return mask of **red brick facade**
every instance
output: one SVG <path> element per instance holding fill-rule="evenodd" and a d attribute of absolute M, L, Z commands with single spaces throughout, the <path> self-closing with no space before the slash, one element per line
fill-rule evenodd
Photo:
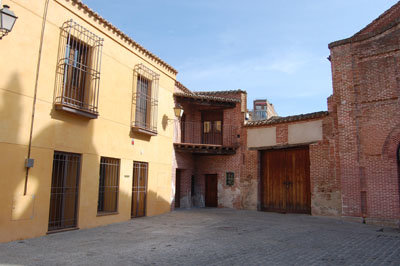
<path fill-rule="evenodd" d="M 332 69 L 333 93 L 328 99 L 328 109 L 329 115 L 313 114 L 274 119 L 244 127 L 244 119 L 246 108 L 246 94 L 242 92 L 220 92 L 208 93 L 213 96 L 240 99 L 241 103 L 232 108 L 224 109 L 224 123 L 236 125 L 238 147 L 234 155 L 196 155 L 188 153 L 175 152 L 175 168 L 182 169 L 181 194 L 181 207 L 204 206 L 204 174 L 218 174 L 218 202 L 220 207 L 255 209 L 259 208 L 259 183 L 260 173 L 259 150 L 247 148 L 247 136 L 249 127 L 274 127 L 276 131 L 276 143 L 273 148 L 282 148 L 289 147 L 289 127 L 295 124 L 318 120 L 322 120 L 322 139 L 308 143 L 310 160 L 311 207 L 313 215 L 324 215 L 348 217 L 368 223 L 375 223 L 399 226 L 400 216 L 400 167 L 399 163 L 400 135 L 400 26 L 398 18 L 400 17 L 400 2 L 351 38 L 335 42 L 330 44 Z M 185 107 L 188 116 L 195 120 L 200 120 L 199 112 L 188 103 Z M 235 182 L 233 186 L 226 186 L 226 172 L 235 172 Z M 195 196 L 190 195 L 191 176 L 195 177 Z M 186 93 L 192 93 L 186 89 L 177 89 Z"/>
<path fill-rule="evenodd" d="M 343 206 L 343 216 L 358 217 L 364 217 L 366 222 L 386 222 L 390 224 L 397 224 L 400 219 L 399 171 L 396 155 L 400 141 L 400 79 L 399 68 L 400 27 L 398 20 L 400 13 L 400 4 L 397 4 L 376 20 L 351 38 L 330 44 L 331 54 L 333 85 L 333 93 L 331 100 L 331 107 L 337 110 L 336 138 L 337 144 L 337 155 L 339 159 Z"/>
<path fill-rule="evenodd" d="M 223 127 L 232 126 L 234 132 L 231 134 L 224 134 L 224 140 L 229 136 L 233 137 L 237 147 L 235 154 L 227 155 L 201 155 L 184 152 L 175 151 L 175 168 L 181 170 L 180 198 L 180 203 L 181 207 L 204 207 L 205 187 L 205 174 L 217 174 L 218 180 L 218 206 L 240 209 L 245 208 L 256 209 L 257 199 L 257 194 L 253 192 L 257 191 L 257 169 L 257 152 L 253 151 L 248 151 L 246 147 L 246 132 L 243 127 L 246 108 L 246 93 L 241 91 L 235 91 L 233 92 L 216 92 L 211 95 L 214 97 L 220 97 L 241 100 L 232 108 L 227 108 L 223 109 Z M 183 107 L 185 111 L 187 121 L 201 121 L 201 115 L 195 104 L 182 101 L 180 103 Z M 235 177 L 233 187 L 226 184 L 226 172 L 233 172 Z M 176 141 L 179 142 L 180 134 L 180 125 L 176 125 Z M 194 178 L 194 195 L 190 195 L 192 178 Z M 176 92 L 189 92 L 178 87 Z M 217 108 L 210 104 L 209 110 Z M 197 130 L 196 134 L 200 134 L 201 130 Z"/>
<path fill-rule="evenodd" d="M 249 124 L 246 129 L 263 128 L 276 128 L 276 144 L 270 147 L 260 147 L 258 150 L 277 148 L 289 148 L 306 145 L 309 147 L 310 165 L 310 171 L 311 211 L 313 215 L 337 216 L 341 214 L 341 203 L 340 180 L 337 174 L 337 159 L 335 156 L 334 121 L 332 113 L 328 114 L 322 112 L 322 114 L 308 114 L 295 119 L 278 119 L 267 124 L 255 125 Z M 299 124 L 303 124 L 314 121 L 322 121 L 322 140 L 316 141 L 309 143 L 289 144 L 289 126 Z M 259 162 L 253 161 L 248 163 L 254 167 L 260 167 Z"/>

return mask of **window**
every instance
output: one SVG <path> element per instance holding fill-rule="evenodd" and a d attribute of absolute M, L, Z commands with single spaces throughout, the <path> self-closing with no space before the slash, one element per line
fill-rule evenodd
<path fill-rule="evenodd" d="M 204 127 L 203 132 L 206 133 L 210 133 L 211 131 L 211 122 L 209 121 L 204 121 L 203 124 L 203 129 Z"/>
<path fill-rule="evenodd" d="M 99 90 L 101 55 L 103 40 L 87 30 L 70 19 L 62 25 L 61 31 L 60 48 L 57 69 L 55 104 L 56 109 L 67 111 L 82 115 L 91 118 L 97 118 L 98 114 L 98 100 Z"/>
<path fill-rule="evenodd" d="M 48 230 L 51 231 L 71 228 L 75 228 L 77 225 L 77 217 L 80 171 L 81 159 L 81 155 L 77 154 L 55 151 L 53 159 L 52 180 L 50 198 L 50 204 L 49 217 Z"/>
<path fill-rule="evenodd" d="M 132 126 L 133 130 L 152 135 L 157 135 L 157 123 L 158 101 L 158 87 L 159 75 L 143 65 L 144 64 L 140 64 L 135 67 L 134 74 L 134 87 L 132 113 Z"/>
<path fill-rule="evenodd" d="M 229 186 L 233 186 L 234 184 L 234 173 L 232 172 L 226 172 L 226 185 Z"/>
<path fill-rule="evenodd" d="M 216 121 L 214 122 L 215 124 L 215 128 L 216 132 L 221 132 L 222 130 L 222 121 Z"/>
<path fill-rule="evenodd" d="M 119 180 L 119 174 L 120 160 L 112 158 L 101 157 L 100 168 L 99 188 L 98 205 L 98 213 L 104 213 L 117 212 L 118 204 Z"/>

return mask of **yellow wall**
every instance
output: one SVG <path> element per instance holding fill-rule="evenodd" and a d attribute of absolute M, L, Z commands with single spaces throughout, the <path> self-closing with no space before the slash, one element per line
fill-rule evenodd
<path fill-rule="evenodd" d="M 36 70 L 43 12 L 45 1 L 3 0 L 3 4 L 8 4 L 15 13 L 19 17 L 12 32 L 0 41 L 0 238 L 1 242 L 40 236 L 46 234 L 48 227 L 51 179 L 53 156 L 55 150 L 82 154 L 78 215 L 78 228 L 87 228 L 130 219 L 133 161 L 149 162 L 149 170 L 147 200 L 147 215 L 161 214 L 170 210 L 171 193 L 172 147 L 173 124 L 165 123 L 166 118 L 173 118 L 173 93 L 176 75 L 135 49 L 111 31 L 69 1 L 63 0 L 50 0 L 44 40 L 42 59 L 39 78 L 31 158 L 35 158 L 35 166 L 29 171 L 28 194 L 34 200 L 22 200 L 25 176 L 24 160 L 27 156 Z M 91 120 L 63 112 L 54 110 L 53 105 L 58 47 L 60 39 L 60 28 L 64 22 L 71 18 L 97 35 L 105 39 L 102 55 L 99 108 L 99 118 Z M 150 137 L 134 135 L 135 144 L 131 145 L 130 123 L 133 76 L 134 65 L 141 63 L 160 74 L 159 89 L 158 126 L 158 135 Z M 119 202 L 118 214 L 97 217 L 97 209 L 100 156 L 112 157 L 121 159 Z M 13 204 L 22 214 L 18 217 L 12 216 Z"/>

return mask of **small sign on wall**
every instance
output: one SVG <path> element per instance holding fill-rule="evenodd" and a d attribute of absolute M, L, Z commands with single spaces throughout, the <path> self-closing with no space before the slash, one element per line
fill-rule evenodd
<path fill-rule="evenodd" d="M 226 185 L 229 186 L 233 186 L 234 184 L 234 173 L 232 172 L 226 172 Z"/>

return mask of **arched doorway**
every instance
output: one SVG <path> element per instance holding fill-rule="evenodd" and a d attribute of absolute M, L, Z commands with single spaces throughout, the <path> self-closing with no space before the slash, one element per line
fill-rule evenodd
<path fill-rule="evenodd" d="M 397 161 L 398 179 L 398 188 L 399 202 L 400 205 L 400 143 L 399 143 L 397 148 L 397 152 L 396 157 Z"/>

